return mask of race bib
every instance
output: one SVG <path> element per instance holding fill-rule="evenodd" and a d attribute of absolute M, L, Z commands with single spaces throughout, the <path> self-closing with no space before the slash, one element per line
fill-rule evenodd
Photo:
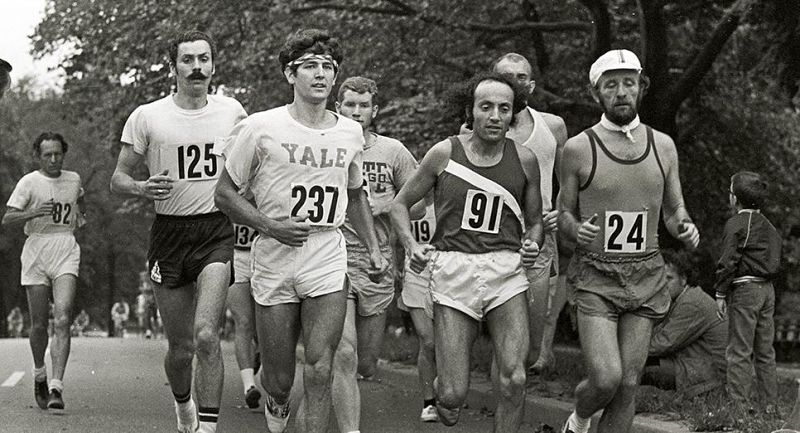
<path fill-rule="evenodd" d="M 177 180 L 192 181 L 199 181 L 217 179 L 221 170 L 221 164 L 218 155 L 214 154 L 214 143 L 208 143 L 204 144 L 196 144 L 162 145 L 160 152 L 160 170 L 169 169 L 169 175 Z"/>
<path fill-rule="evenodd" d="M 485 233 L 498 234 L 504 201 L 501 195 L 480 190 L 470 189 L 467 192 L 463 214 L 461 228 L 465 230 L 475 231 Z"/>
<path fill-rule="evenodd" d="M 432 237 L 433 233 L 433 227 L 431 227 L 430 221 L 424 219 L 419 220 L 415 220 L 411 222 L 411 231 L 414 236 L 417 243 L 429 243 Z"/>
<path fill-rule="evenodd" d="M 234 246 L 235 248 L 244 249 L 250 249 L 255 238 L 259 234 L 257 230 L 245 225 L 234 224 L 234 236 L 235 234 Z"/>
<path fill-rule="evenodd" d="M 331 186 L 300 184 L 293 184 L 291 192 L 292 206 L 290 216 L 294 217 L 308 215 L 308 220 L 311 224 L 319 226 L 333 226 L 336 217 L 335 213 L 339 199 L 339 188 L 336 186 Z"/>
<path fill-rule="evenodd" d="M 75 217 L 73 211 L 76 206 L 72 203 L 66 203 L 54 202 L 51 217 L 54 224 L 70 225 Z"/>
<path fill-rule="evenodd" d="M 604 251 L 614 253 L 644 253 L 647 242 L 646 238 L 647 228 L 647 212 L 628 212 L 606 211 L 605 216 L 605 234 Z"/>

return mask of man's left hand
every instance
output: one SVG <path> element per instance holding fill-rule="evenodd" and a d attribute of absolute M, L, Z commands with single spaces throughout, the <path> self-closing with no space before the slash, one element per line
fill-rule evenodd
<path fill-rule="evenodd" d="M 697 228 L 694 223 L 686 222 L 679 224 L 679 233 L 677 239 L 683 242 L 686 247 L 693 250 L 699 245 L 700 237 Z"/>
<path fill-rule="evenodd" d="M 536 242 L 529 239 L 526 239 L 523 244 L 519 251 L 522 256 L 522 263 L 525 268 L 532 268 L 534 265 L 539 255 L 540 251 L 538 244 Z"/>
<path fill-rule="evenodd" d="M 389 268 L 390 264 L 383 256 L 379 249 L 370 253 L 370 259 L 371 265 L 369 270 L 367 271 L 369 279 L 373 282 L 376 283 L 380 281 L 384 273 L 386 273 Z"/>

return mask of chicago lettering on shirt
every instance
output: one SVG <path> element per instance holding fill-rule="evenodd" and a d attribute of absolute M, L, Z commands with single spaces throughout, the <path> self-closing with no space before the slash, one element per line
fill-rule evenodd
<path fill-rule="evenodd" d="M 328 149 L 323 147 L 319 148 L 306 145 L 301 145 L 294 143 L 281 143 L 281 146 L 287 151 L 289 163 L 322 168 L 344 168 L 347 152 L 347 148 L 336 148 L 336 155 L 328 155 Z"/>
<path fill-rule="evenodd" d="M 384 162 L 368 161 L 363 161 L 362 168 L 363 166 L 363 173 L 366 180 L 375 186 L 375 192 L 379 193 L 386 192 L 386 186 L 389 182 L 388 171 L 388 164 Z"/>

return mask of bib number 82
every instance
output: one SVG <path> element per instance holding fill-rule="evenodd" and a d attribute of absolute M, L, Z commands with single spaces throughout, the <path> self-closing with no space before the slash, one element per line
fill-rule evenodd
<path fill-rule="evenodd" d="M 607 252 L 628 253 L 640 253 L 645 251 L 646 243 L 647 212 L 606 212 L 605 237 L 605 246 L 604 250 Z"/>
<path fill-rule="evenodd" d="M 292 186 L 291 196 L 295 204 L 290 212 L 292 217 L 307 215 L 310 222 L 316 225 L 323 225 L 328 226 L 333 225 L 339 197 L 339 189 L 335 186 L 305 185 L 297 184 Z"/>

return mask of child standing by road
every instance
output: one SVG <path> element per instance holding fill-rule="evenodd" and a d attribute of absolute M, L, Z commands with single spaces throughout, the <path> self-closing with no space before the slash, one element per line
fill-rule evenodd
<path fill-rule="evenodd" d="M 775 295 L 772 280 L 779 270 L 781 255 L 781 236 L 760 210 L 767 196 L 767 182 L 757 173 L 742 171 L 731 176 L 730 203 L 735 213 L 726 223 L 721 248 L 721 256 L 717 265 L 715 286 L 718 314 L 723 317 L 729 314 L 729 339 L 726 352 L 728 389 L 731 396 L 738 403 L 749 404 L 753 385 L 752 374 L 754 367 L 760 392 L 764 396 L 765 410 L 769 413 L 775 413 L 777 397 L 777 379 L 773 344 Z"/>

